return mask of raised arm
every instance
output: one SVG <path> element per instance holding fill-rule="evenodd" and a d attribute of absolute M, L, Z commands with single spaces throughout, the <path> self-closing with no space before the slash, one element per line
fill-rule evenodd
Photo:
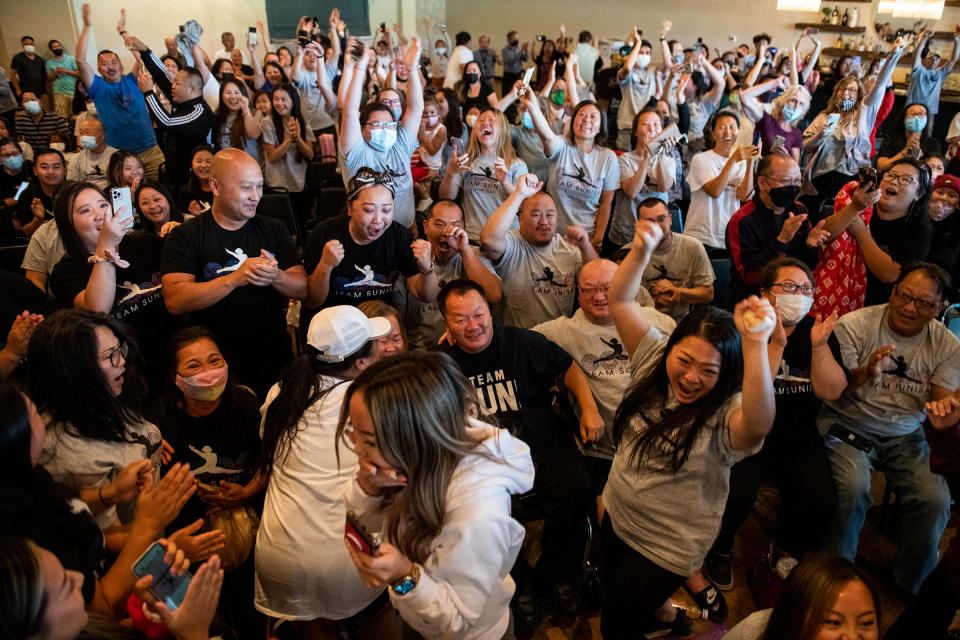
<path fill-rule="evenodd" d="M 407 106 L 400 123 L 410 137 L 415 139 L 420 128 L 424 104 L 420 70 L 421 44 L 419 36 L 413 35 L 410 44 L 403 53 L 402 59 L 409 71 L 408 75 L 407 96 Z"/>
<path fill-rule="evenodd" d="M 815 48 L 810 60 L 809 64 L 805 65 L 801 75 L 802 81 L 805 85 L 808 81 L 810 76 L 817 66 L 822 49 L 822 43 L 817 39 L 813 39 L 811 35 L 811 39 L 815 44 Z"/>
<path fill-rule="evenodd" d="M 341 24 L 339 9 L 335 7 L 331 12 L 329 20 L 329 29 L 328 34 L 334 53 L 334 59 L 338 61 L 342 52 L 340 44 L 340 22 Z M 324 61 L 325 63 L 325 59 L 321 58 Z"/>
<path fill-rule="evenodd" d="M 94 263 L 86 288 L 76 295 L 73 303 L 75 307 L 87 309 L 104 313 L 109 313 L 113 306 L 116 294 L 117 271 L 118 265 L 113 262 L 104 260 Z M 118 211 L 116 216 L 109 206 L 105 210 L 103 222 L 99 232 L 95 255 L 101 258 L 119 255 L 118 247 L 126 232 L 120 215 L 126 218 L 134 213 Z"/>
<path fill-rule="evenodd" d="M 626 60 L 618 71 L 617 73 L 618 79 L 625 79 L 632 69 L 635 63 L 641 47 L 642 41 L 636 26 L 633 26 L 632 36 L 634 44 Z"/>
<path fill-rule="evenodd" d="M 954 46 L 951 58 L 942 70 L 945 78 L 953 70 L 960 57 L 960 32 L 954 36 Z"/>
<path fill-rule="evenodd" d="M 334 94 L 330 80 L 327 75 L 326 67 L 323 50 L 317 42 L 310 42 L 307 48 L 313 51 L 317 57 L 316 81 L 324 99 L 324 107 L 327 112 L 332 115 L 336 114 L 337 104 L 337 96 Z"/>
<path fill-rule="evenodd" d="M 748 74 L 744 82 L 744 87 L 751 87 L 757 80 L 762 69 L 763 65 L 762 61 L 763 61 L 767 49 L 766 45 L 761 44 L 760 55 L 757 58 L 756 62 Z"/>
<path fill-rule="evenodd" d="M 744 114 L 749 118 L 751 122 L 756 123 L 762 118 L 764 111 L 761 104 L 757 99 L 758 96 L 776 87 L 778 83 L 774 78 L 763 83 L 741 90 L 740 95 L 740 101 Z"/>
<path fill-rule="evenodd" d="M 342 105 L 342 118 L 339 142 L 341 152 L 347 156 L 354 146 L 362 141 L 361 126 L 359 115 L 360 105 L 369 57 L 367 45 L 363 43 L 358 43 L 362 50 L 358 60 L 351 64 L 352 72 L 349 85 L 346 91 Z M 352 50 L 356 42 L 352 36 L 348 41 L 348 56 L 352 56 Z"/>
<path fill-rule="evenodd" d="M 898 62 L 904 51 L 904 45 L 902 39 L 898 38 L 886 59 L 883 69 L 874 85 L 863 99 L 861 108 L 866 107 L 865 115 L 868 113 L 873 115 L 866 123 L 872 128 L 887 86 L 891 79 Z"/>
<path fill-rule="evenodd" d="M 772 378 L 767 356 L 767 345 L 775 324 L 776 315 L 768 300 L 752 296 L 737 304 L 734 311 L 734 320 L 741 337 L 743 364 L 742 396 L 744 401 L 740 409 L 734 412 L 729 421 L 730 437 L 733 448 L 739 451 L 751 451 L 760 445 L 772 427 L 776 410 Z M 768 320 L 762 329 L 748 327 L 749 315 Z"/>
<path fill-rule="evenodd" d="M 92 26 L 90 20 L 90 4 L 85 2 L 82 6 L 82 14 L 83 26 L 76 44 L 75 54 L 75 58 L 77 65 L 80 79 L 86 88 L 90 89 L 96 75 L 94 70 L 86 61 L 88 40 L 92 31 Z"/>
<path fill-rule="evenodd" d="M 564 143 L 563 138 L 552 130 L 541 110 L 539 104 L 536 94 L 529 85 L 523 85 L 523 94 L 519 100 L 526 105 L 534 125 L 535 130 L 541 139 L 547 157 L 552 156 Z"/>
<path fill-rule="evenodd" d="M 797 71 L 798 61 L 798 52 L 795 45 L 790 52 L 790 74 L 791 86 L 799 86 L 798 69 Z"/>
<path fill-rule="evenodd" d="M 669 47 L 666 37 L 673 25 L 671 21 L 667 20 L 663 20 L 661 23 L 661 29 L 659 38 L 664 62 L 667 68 L 672 68 L 674 64 L 674 60 L 672 58 L 672 53 Z"/>
<path fill-rule="evenodd" d="M 212 74 L 206 62 L 206 54 L 198 43 L 193 45 L 192 50 L 195 66 L 201 74 L 204 85 L 208 82 Z M 242 72 L 235 75 L 241 76 Z M 251 59 L 253 56 L 251 50 Z"/>
<path fill-rule="evenodd" d="M 574 52 L 569 54 L 568 60 L 565 66 L 565 81 L 566 85 L 565 100 L 573 109 L 580 101 L 579 96 L 577 78 L 577 67 L 579 63 L 579 56 Z"/>
<path fill-rule="evenodd" d="M 722 97 L 725 85 L 723 74 L 718 70 L 705 58 L 702 53 L 698 54 L 701 65 L 706 71 L 711 80 L 711 88 L 707 96 L 710 101 L 715 104 L 719 104 Z"/>
<path fill-rule="evenodd" d="M 516 188 L 507 198 L 493 213 L 487 221 L 480 234 L 480 242 L 481 250 L 495 263 L 499 262 L 505 253 L 507 244 L 506 235 L 515 219 L 523 201 L 541 189 L 543 185 L 534 174 L 527 174 L 518 178 Z"/>
<path fill-rule="evenodd" d="M 611 312 L 617 331 L 628 353 L 634 353 L 647 334 L 651 326 L 647 315 L 636 299 L 642 286 L 643 273 L 650 259 L 653 250 L 659 243 L 663 236 L 663 231 L 656 223 L 639 219 L 636 223 L 632 247 L 616 271 L 610 285 L 608 297 Z"/>
<path fill-rule="evenodd" d="M 915 45 L 915 54 L 913 64 L 913 72 L 917 72 L 923 68 L 923 59 L 922 52 L 927 43 L 927 42 L 931 35 L 929 31 L 924 27 L 917 38 Z"/>
<path fill-rule="evenodd" d="M 816 397 L 822 400 L 835 400 L 842 395 L 848 383 L 847 375 L 842 367 L 838 364 L 828 343 L 838 318 L 835 311 L 824 320 L 818 315 L 811 330 L 812 353 L 810 375 L 811 384 Z"/>

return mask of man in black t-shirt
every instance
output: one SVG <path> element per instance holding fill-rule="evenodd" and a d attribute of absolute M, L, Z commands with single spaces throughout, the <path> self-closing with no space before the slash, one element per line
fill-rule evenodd
<path fill-rule="evenodd" d="M 262 397 L 276 380 L 281 369 L 292 357 L 292 345 L 286 330 L 286 312 L 289 298 L 303 299 L 307 292 L 307 278 L 289 233 L 283 224 L 275 220 L 255 215 L 262 192 L 263 176 L 256 161 L 240 149 L 225 149 L 215 154 L 210 182 L 214 198 L 212 210 L 181 225 L 166 238 L 161 261 L 162 283 L 166 306 L 172 314 L 191 313 L 191 320 L 213 330 L 239 381 L 250 386 Z"/>
<path fill-rule="evenodd" d="M 423 239 L 415 240 L 411 231 L 393 220 L 394 204 L 394 188 L 389 173 L 361 168 L 351 180 L 347 192 L 348 214 L 329 219 L 316 226 L 310 233 L 304 253 L 304 264 L 309 275 L 309 294 L 301 312 L 301 332 L 305 332 L 311 318 L 319 308 L 345 304 L 355 306 L 369 300 L 390 301 L 400 276 L 405 276 L 409 291 L 418 299 L 428 302 L 435 300 L 439 285 L 434 269 L 430 242 Z"/>
<path fill-rule="evenodd" d="M 21 195 L 17 203 L 16 220 L 23 235 L 29 238 L 45 220 L 53 219 L 53 201 L 57 193 L 66 181 L 66 165 L 62 152 L 52 149 L 42 148 L 35 151 L 34 170 L 36 178 Z"/>
<path fill-rule="evenodd" d="M 46 72 L 45 61 L 36 53 L 34 39 L 29 35 L 21 37 L 22 52 L 18 52 L 11 60 L 10 69 L 14 74 L 11 78 L 15 91 L 19 94 L 26 90 L 33 90 L 37 96 L 43 96 L 46 92 Z"/>
<path fill-rule="evenodd" d="M 518 584 L 516 618 L 521 626 L 535 626 L 537 616 L 530 589 L 552 597 L 556 604 L 571 614 L 579 607 L 579 578 L 585 542 L 585 519 L 589 502 L 590 484 L 585 468 L 566 425 L 553 412 L 550 388 L 562 377 L 564 385 L 575 395 L 582 409 L 581 433 L 585 443 L 599 440 L 605 427 L 585 374 L 569 354 L 539 333 L 512 326 L 495 326 L 482 288 L 470 280 L 455 280 L 445 285 L 437 299 L 452 343 L 440 347 L 453 357 L 476 390 L 482 416 L 494 416 L 499 425 L 510 430 L 529 445 L 536 470 L 533 490 L 539 506 L 546 514 L 541 555 L 532 576 L 525 558 L 518 559 L 512 573 Z"/>

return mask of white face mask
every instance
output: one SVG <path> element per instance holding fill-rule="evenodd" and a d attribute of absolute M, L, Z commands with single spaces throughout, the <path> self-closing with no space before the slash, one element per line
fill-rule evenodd
<path fill-rule="evenodd" d="M 446 48 L 444 47 L 437 47 L 435 50 L 436 54 L 441 56 L 445 54 L 446 52 Z"/>
<path fill-rule="evenodd" d="M 66 150 L 66 146 L 65 143 L 61 142 L 52 142 L 54 143 L 50 143 L 50 148 L 57 150 L 62 152 Z"/>
<path fill-rule="evenodd" d="M 472 114 L 465 117 L 465 121 L 468 127 L 472 129 L 474 126 L 479 115 Z"/>
<path fill-rule="evenodd" d="M 813 298 L 800 294 L 776 294 L 776 308 L 780 311 L 783 323 L 786 325 L 797 325 L 809 312 L 813 303 Z"/>
<path fill-rule="evenodd" d="M 651 56 L 647 54 L 639 54 L 636 59 L 636 64 L 639 69 L 645 69 L 650 64 L 651 60 Z"/>
<path fill-rule="evenodd" d="M 26 53 L 34 54 L 35 50 L 35 46 L 33 45 L 25 45 L 23 48 Z"/>

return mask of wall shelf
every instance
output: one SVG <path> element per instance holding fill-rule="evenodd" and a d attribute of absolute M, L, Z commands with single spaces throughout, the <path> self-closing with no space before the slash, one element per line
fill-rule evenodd
<path fill-rule="evenodd" d="M 871 51 L 859 51 L 855 49 L 841 49 L 832 47 L 822 49 L 822 55 L 837 58 L 845 56 L 859 56 L 863 60 L 871 60 L 883 59 L 887 57 L 887 53 L 879 53 Z M 914 59 L 912 55 L 904 55 L 898 63 L 898 66 L 907 66 L 912 67 Z"/>
<path fill-rule="evenodd" d="M 796 23 L 794 27 L 798 29 L 815 28 L 822 32 L 843 33 L 850 34 L 864 34 L 866 29 L 864 26 L 853 27 L 818 23 Z"/>

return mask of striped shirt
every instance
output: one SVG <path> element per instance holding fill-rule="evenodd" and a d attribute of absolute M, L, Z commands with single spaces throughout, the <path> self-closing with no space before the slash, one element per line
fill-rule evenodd
<path fill-rule="evenodd" d="M 40 121 L 36 123 L 32 116 L 21 109 L 15 114 L 15 123 L 17 134 L 34 147 L 49 147 L 49 136 L 54 133 L 59 134 L 68 147 L 72 147 L 72 135 L 65 119 L 53 111 L 42 111 Z"/>

